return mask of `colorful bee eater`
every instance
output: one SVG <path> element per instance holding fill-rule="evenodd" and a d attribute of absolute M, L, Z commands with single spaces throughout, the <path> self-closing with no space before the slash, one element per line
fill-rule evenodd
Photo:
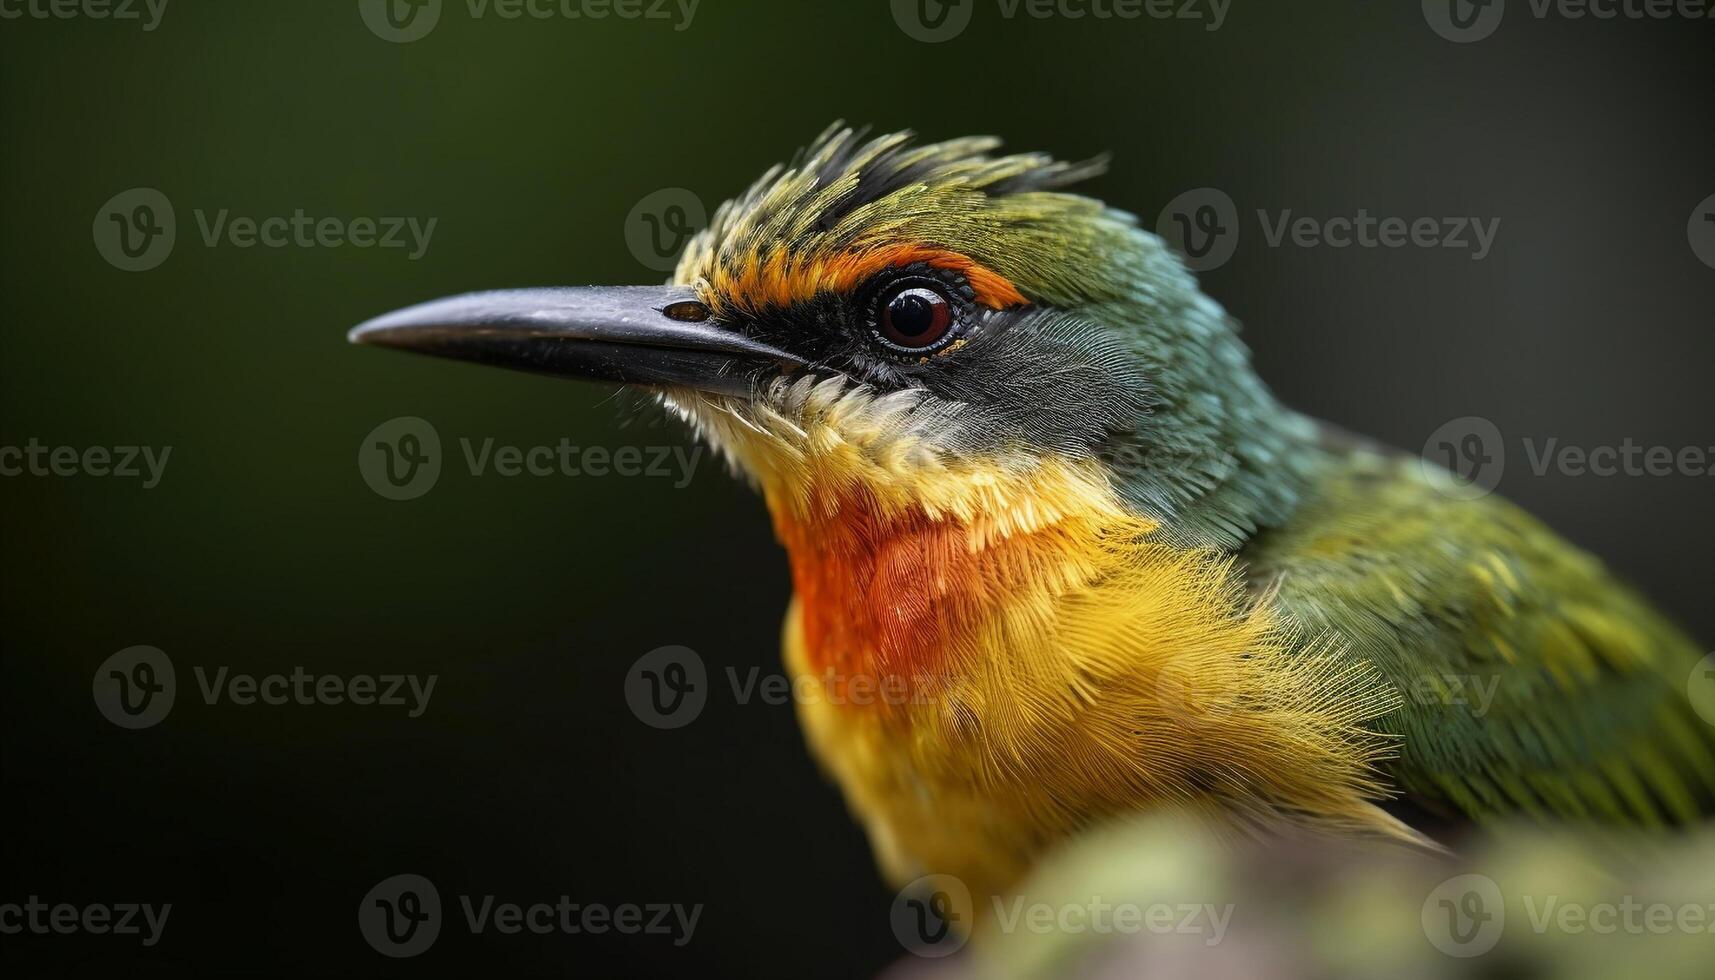
<path fill-rule="evenodd" d="M 814 752 L 843 790 L 891 882 L 945 872 L 991 894 L 1007 890 L 1050 848 L 1103 818 L 1156 808 L 1190 812 L 1226 833 L 1294 831 L 1430 843 L 1432 821 L 1538 817 L 1654 825 L 1696 820 L 1715 792 L 1715 729 L 1694 712 L 1686 687 L 1702 651 L 1593 559 L 1498 497 L 1467 499 L 1453 475 L 1284 408 L 1255 374 L 1233 323 L 1163 243 L 1126 214 L 1064 189 L 1103 167 L 997 153 L 997 140 L 972 138 L 919 146 L 908 133 L 871 138 L 835 126 L 788 166 L 773 168 L 692 239 L 669 286 L 521 289 L 453 297 L 390 313 L 356 328 L 352 340 L 542 373 L 621 382 L 651 391 L 759 487 L 791 566 L 795 592 L 783 629 L 788 668 L 825 696 L 805 698 L 799 714 Z"/>

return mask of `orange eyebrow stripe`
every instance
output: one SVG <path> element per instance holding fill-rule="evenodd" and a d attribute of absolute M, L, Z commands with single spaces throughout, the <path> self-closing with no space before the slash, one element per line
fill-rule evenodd
<path fill-rule="evenodd" d="M 722 275 L 712 284 L 720 297 L 736 305 L 750 309 L 781 308 L 809 299 L 822 292 L 849 293 L 870 277 L 884 269 L 922 262 L 933 268 L 958 271 L 972 287 L 977 302 L 994 310 L 1028 304 L 1028 300 L 1009 279 L 963 254 L 922 244 L 908 244 L 817 258 L 805 263 L 793 262 L 785 252 L 777 253 L 764 262 L 751 262 L 735 272 Z"/>

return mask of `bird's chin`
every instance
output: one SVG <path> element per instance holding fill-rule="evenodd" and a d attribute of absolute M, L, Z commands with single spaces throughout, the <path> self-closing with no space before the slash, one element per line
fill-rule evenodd
<path fill-rule="evenodd" d="M 654 387 L 662 405 L 693 424 L 721 415 L 724 422 L 756 427 L 773 427 L 785 422 L 792 428 L 809 423 L 811 413 L 824 412 L 844 398 L 849 406 L 856 402 L 868 402 L 876 396 L 873 390 L 844 372 L 792 364 L 754 370 L 747 375 L 732 375 L 722 384 L 665 383 Z"/>
<path fill-rule="evenodd" d="M 653 389 L 663 408 L 701 433 L 708 433 L 736 425 L 741 428 L 758 428 L 759 407 L 768 396 L 765 387 L 759 386 L 746 391 L 721 391 L 683 385 L 668 385 Z"/>

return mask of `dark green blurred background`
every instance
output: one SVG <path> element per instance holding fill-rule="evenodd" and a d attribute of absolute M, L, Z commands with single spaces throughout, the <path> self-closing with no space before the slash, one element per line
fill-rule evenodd
<path fill-rule="evenodd" d="M 1416 2 L 1233 3 L 1225 23 L 1003 18 L 984 0 L 961 38 L 932 46 L 906 37 L 883 0 L 829 3 L 703 1 L 686 30 L 664 21 L 477 18 L 450 1 L 431 34 L 396 45 L 366 29 L 355 0 L 262 4 L 171 1 L 157 27 L 91 19 L 0 19 L 0 445 L 172 446 L 161 485 L 85 476 L 0 478 L 4 834 L 0 900 L 173 902 L 163 942 L 147 951 L 120 937 L 3 936 L 7 971 L 370 975 L 488 967 L 500 974 L 871 976 L 900 954 L 866 844 L 804 751 L 790 707 L 736 703 L 722 681 L 695 724 L 661 732 L 632 717 L 621 682 L 640 654 L 668 643 L 694 647 L 714 672 L 778 669 L 777 630 L 790 585 L 760 502 L 707 457 L 691 479 L 470 476 L 457 439 L 515 445 L 690 446 L 687 434 L 606 389 L 348 347 L 345 329 L 391 307 L 475 287 L 659 281 L 626 244 L 627 214 L 658 189 L 686 187 L 712 207 L 837 118 L 944 137 L 980 132 L 1073 157 L 1113 152 L 1113 170 L 1089 189 L 1150 224 L 1180 191 L 1218 186 L 1252 212 L 1500 217 L 1495 251 L 1480 263 L 1457 251 L 1266 248 L 1255 222 L 1206 289 L 1242 320 L 1265 376 L 1296 406 L 1414 451 L 1449 418 L 1483 415 L 1517 441 L 1715 447 L 1709 365 L 1715 362 L 1715 274 L 1687 247 L 1687 220 L 1715 187 L 1710 23 L 1535 20 L 1519 2 L 1494 38 L 1458 46 L 1433 34 Z M 1713 479 L 1538 476 L 1512 458 L 1500 489 L 1589 546 L 1715 643 Z M 693 941 L 679 949 L 659 936 L 470 936 L 451 925 L 422 958 L 390 962 L 363 943 L 354 912 L 371 885 L 400 871 L 424 874 L 451 898 L 706 903 Z M 423 716 L 380 707 L 203 705 L 190 665 L 250 672 L 439 674 Z M 438 219 L 428 249 L 205 246 L 194 212 Z M 107 723 L 90 700 L 95 666 L 134 643 L 162 647 L 179 667 L 179 702 L 160 726 L 130 733 Z M 369 490 L 356 465 L 364 434 L 398 415 L 428 418 L 447 450 L 440 484 L 420 499 L 395 503 Z M 157 269 L 124 273 L 97 253 L 91 230 L 104 201 L 135 186 L 159 189 L 177 210 L 177 246 Z"/>

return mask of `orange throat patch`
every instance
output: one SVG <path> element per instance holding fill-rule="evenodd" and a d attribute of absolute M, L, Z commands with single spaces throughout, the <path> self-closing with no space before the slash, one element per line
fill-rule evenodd
<path fill-rule="evenodd" d="M 863 488 L 854 488 L 811 519 L 776 506 L 773 510 L 776 533 L 787 550 L 801 613 L 809 668 L 836 686 L 856 680 L 886 690 L 915 690 L 970 665 L 957 662 L 983 624 L 999 615 L 1006 604 L 1036 592 L 1061 592 L 1083 578 L 1073 542 L 1064 527 L 1048 527 L 985 542 L 975 523 L 950 516 L 936 521 L 919 509 L 891 514 Z"/>

